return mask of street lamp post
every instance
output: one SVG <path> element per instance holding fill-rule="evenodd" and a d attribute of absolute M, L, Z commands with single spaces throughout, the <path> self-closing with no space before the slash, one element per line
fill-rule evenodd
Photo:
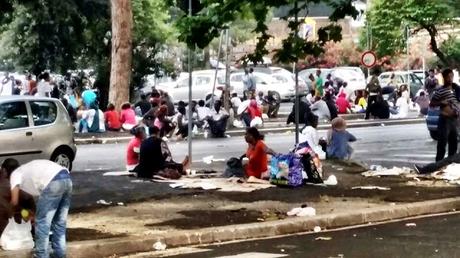
<path fill-rule="evenodd" d="M 192 53 L 193 49 L 189 47 L 188 52 L 188 66 L 189 80 L 188 105 L 188 156 L 190 163 L 190 169 L 192 165 L 192 133 L 193 129 L 192 110 Z M 191 18 L 192 14 L 192 0 L 189 0 L 189 15 Z"/>
<path fill-rule="evenodd" d="M 299 143 L 299 107 L 300 103 L 299 103 L 298 80 L 298 74 L 297 61 L 294 65 L 295 73 L 295 111 L 296 109 L 295 116 L 295 144 L 298 145 Z M 295 18 L 296 26 L 298 22 L 298 1 L 295 1 Z M 298 31 L 298 27 L 297 25 L 295 28 L 295 37 L 299 38 Z"/>

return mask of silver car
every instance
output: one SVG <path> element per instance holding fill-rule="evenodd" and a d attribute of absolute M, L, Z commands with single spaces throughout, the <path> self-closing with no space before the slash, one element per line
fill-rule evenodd
<path fill-rule="evenodd" d="M 0 98 L 0 161 L 10 158 L 14 158 L 23 163 L 36 159 L 49 159 L 71 170 L 76 153 L 76 148 L 74 140 L 73 126 L 66 109 L 59 100 L 50 98 L 41 98 L 29 96 L 5 96 Z"/>

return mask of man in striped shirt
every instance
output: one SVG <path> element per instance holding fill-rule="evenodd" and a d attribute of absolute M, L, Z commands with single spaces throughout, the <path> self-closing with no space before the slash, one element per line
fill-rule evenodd
<path fill-rule="evenodd" d="M 444 81 L 444 85 L 436 90 L 431 100 L 430 106 L 435 107 L 440 107 L 441 112 L 439 117 L 438 126 L 438 138 L 436 160 L 437 161 L 444 159 L 446 151 L 446 145 L 449 144 L 448 155 L 450 157 L 457 153 L 457 134 L 458 136 L 457 127 L 457 120 L 459 113 L 459 103 L 454 92 L 453 77 L 454 75 L 452 69 L 445 69 L 442 74 Z"/>

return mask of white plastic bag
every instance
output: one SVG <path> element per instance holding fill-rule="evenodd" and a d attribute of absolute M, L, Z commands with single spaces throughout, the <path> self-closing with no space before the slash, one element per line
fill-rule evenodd
<path fill-rule="evenodd" d="M 260 117 L 256 117 L 251 121 L 250 126 L 251 127 L 259 127 L 263 125 L 263 121 Z"/>
<path fill-rule="evenodd" d="M 22 221 L 21 224 L 16 223 L 13 218 L 10 218 L 8 223 L 3 232 L 0 239 L 0 244 L 3 250 L 9 250 L 31 249 L 34 247 L 34 243 L 31 232 L 31 225 L 30 221 L 28 222 Z"/>

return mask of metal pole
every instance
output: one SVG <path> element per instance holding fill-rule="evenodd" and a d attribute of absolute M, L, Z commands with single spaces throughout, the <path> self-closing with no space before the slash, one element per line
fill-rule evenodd
<path fill-rule="evenodd" d="M 295 133 L 296 131 L 295 137 L 295 141 L 296 145 L 299 144 L 299 105 L 300 105 L 299 101 L 298 82 L 298 74 L 297 63 L 294 63 L 295 77 L 295 111 L 296 109 L 295 116 Z M 298 1 L 295 1 L 295 21 L 297 24 L 298 20 Z M 298 26 L 296 26 L 295 30 L 295 34 L 298 39 L 298 33 Z"/>
<path fill-rule="evenodd" d="M 370 44 L 370 23 L 368 23 L 367 26 L 367 50 L 369 51 L 371 47 Z M 370 75 L 370 69 L 371 68 L 367 67 L 367 75 L 368 79 Z"/>
<path fill-rule="evenodd" d="M 407 44 L 406 48 L 407 60 L 407 86 L 409 93 L 410 91 L 410 72 L 409 74 L 410 68 L 410 45 L 409 41 L 410 33 L 410 29 L 408 25 L 406 25 L 406 44 Z"/>
<path fill-rule="evenodd" d="M 229 101 L 228 96 L 229 98 L 228 92 L 230 88 L 230 39 L 229 30 L 227 27 L 226 32 L 226 63 L 225 82 L 225 87 L 223 93 L 223 101 L 224 101 L 223 105 L 227 112 L 228 110 L 229 112 Z"/>
<path fill-rule="evenodd" d="M 219 64 L 219 62 L 221 51 L 223 36 L 223 31 L 221 31 L 220 36 L 218 48 L 217 60 L 217 64 L 215 69 L 215 73 L 213 87 L 211 99 L 210 107 L 213 107 L 214 105 L 214 96 L 216 84 L 218 72 Z"/>
<path fill-rule="evenodd" d="M 193 49 L 189 47 L 188 52 L 188 67 L 189 79 L 188 110 L 188 156 L 190 163 L 190 170 L 192 167 L 192 134 L 193 128 L 192 101 L 192 53 Z M 189 15 L 191 18 L 192 14 L 192 0 L 189 0 Z"/>

